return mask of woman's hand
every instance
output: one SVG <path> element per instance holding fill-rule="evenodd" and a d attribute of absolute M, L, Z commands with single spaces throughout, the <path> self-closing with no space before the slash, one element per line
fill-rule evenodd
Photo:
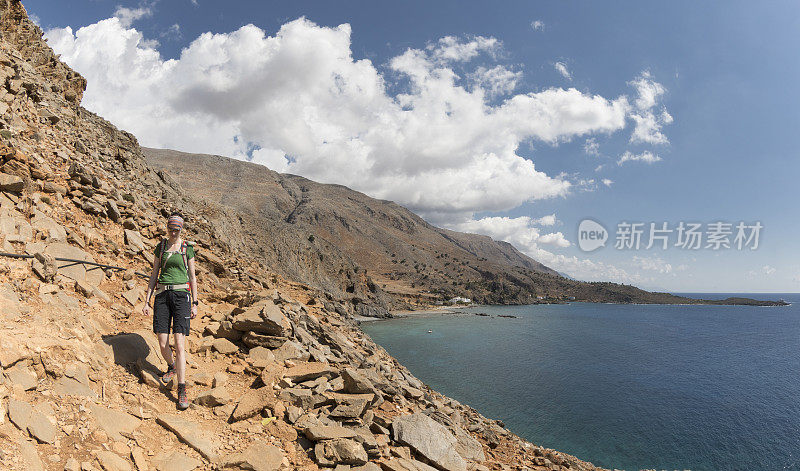
<path fill-rule="evenodd" d="M 142 310 L 143 315 L 147 317 L 149 317 L 150 313 L 150 307 L 148 302 L 146 302 L 143 307 Z"/>
<path fill-rule="evenodd" d="M 196 305 L 192 305 L 191 310 L 191 319 L 194 319 L 197 315 L 198 310 L 198 306 Z"/>

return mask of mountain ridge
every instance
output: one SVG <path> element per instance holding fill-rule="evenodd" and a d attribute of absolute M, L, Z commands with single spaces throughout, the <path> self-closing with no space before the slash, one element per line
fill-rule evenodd
<path fill-rule="evenodd" d="M 387 310 L 421 309 L 458 297 L 482 304 L 526 304 L 570 301 L 633 303 L 719 303 L 642 290 L 633 286 L 608 282 L 585 282 L 567 277 L 521 253 L 512 244 L 481 235 L 458 232 L 436 227 L 395 202 L 376 199 L 342 185 L 318 183 L 301 176 L 277 173 L 261 165 L 222 156 L 143 147 L 142 151 L 149 164 L 167 174 L 191 193 L 237 211 L 252 215 L 254 219 L 242 223 L 250 239 L 243 242 L 251 251 L 271 244 L 272 253 L 262 250 L 260 254 L 271 268 L 285 277 L 299 280 L 334 294 L 348 308 L 359 314 L 384 316 Z M 286 258 L 283 253 L 305 253 L 305 258 Z"/>

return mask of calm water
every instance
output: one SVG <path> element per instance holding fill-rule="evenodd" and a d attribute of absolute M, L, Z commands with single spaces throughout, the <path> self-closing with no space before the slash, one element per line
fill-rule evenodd
<path fill-rule="evenodd" d="M 464 315 L 438 315 L 363 323 L 362 329 L 432 388 L 474 407 L 488 417 L 502 419 L 512 431 L 539 445 L 563 451 L 604 467 L 634 470 L 643 468 L 709 470 L 800 470 L 800 294 L 752 295 L 764 299 L 783 299 L 797 304 L 787 307 L 630 305 L 587 304 L 485 307 L 464 309 Z M 516 315 L 517 319 L 475 316 L 475 312 Z"/>

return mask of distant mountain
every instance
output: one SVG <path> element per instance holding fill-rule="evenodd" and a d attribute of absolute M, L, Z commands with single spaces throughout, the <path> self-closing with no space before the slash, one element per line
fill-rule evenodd
<path fill-rule="evenodd" d="M 260 165 L 220 156 L 146 148 L 141 149 L 152 168 L 164 170 L 188 193 L 234 210 L 242 226 L 238 231 L 245 235 L 241 243 L 270 269 L 290 279 L 310 284 L 352 304 L 357 312 L 375 315 L 386 309 L 412 308 L 436 303 L 455 297 L 465 297 L 482 304 L 515 304 L 561 300 L 658 303 L 693 302 L 697 301 L 664 293 L 650 293 L 631 286 L 612 283 L 587 283 L 567 278 L 516 250 L 511 244 L 480 235 L 461 233 L 435 227 L 408 210 L 390 201 L 375 199 L 341 185 L 321 184 L 296 175 L 280 174 Z"/>

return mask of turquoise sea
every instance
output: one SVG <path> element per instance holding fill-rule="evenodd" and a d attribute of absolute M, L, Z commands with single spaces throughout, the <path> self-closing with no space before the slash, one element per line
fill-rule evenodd
<path fill-rule="evenodd" d="M 631 305 L 576 303 L 562 305 L 484 306 L 462 309 L 460 314 L 435 314 L 362 323 L 362 329 L 432 388 L 473 407 L 489 418 L 502 419 L 510 430 L 536 444 L 568 453 L 603 467 L 631 470 L 645 469 L 684 470 L 800 470 L 800 294 L 744 294 L 759 299 L 783 299 L 794 304 L 787 307 Z M 706 298 L 724 298 L 730 294 L 701 295 Z M 503 319 L 499 314 L 518 316 Z M 476 316 L 479 311 L 492 317 Z"/>

